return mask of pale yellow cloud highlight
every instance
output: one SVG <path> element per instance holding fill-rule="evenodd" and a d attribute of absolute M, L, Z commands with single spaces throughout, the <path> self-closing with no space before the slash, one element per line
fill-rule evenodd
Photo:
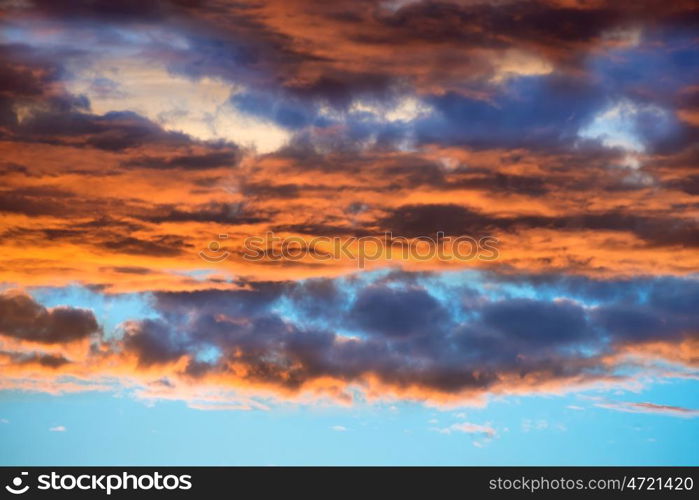
<path fill-rule="evenodd" d="M 67 82 L 67 88 L 72 93 L 86 96 L 90 101 L 91 109 L 94 113 L 103 114 L 113 111 L 133 111 L 161 125 L 165 130 L 182 132 L 200 140 L 227 140 L 263 153 L 275 151 L 287 143 L 291 135 L 288 131 L 270 121 L 241 112 L 230 103 L 230 97 L 243 91 L 245 87 L 213 78 L 192 79 L 169 72 L 165 66 L 153 61 L 123 58 L 107 58 L 75 71 L 75 77 Z"/>

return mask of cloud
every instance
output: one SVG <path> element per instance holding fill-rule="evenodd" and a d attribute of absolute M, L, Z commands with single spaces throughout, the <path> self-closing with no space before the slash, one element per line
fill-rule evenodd
<path fill-rule="evenodd" d="M 25 353 L 7 352 L 2 352 L 1 354 L 6 355 L 17 365 L 30 365 L 34 364 L 43 367 L 57 369 L 72 362 L 61 354 L 51 354 L 32 352 Z"/>
<path fill-rule="evenodd" d="M 166 68 L 150 63 L 107 58 L 99 61 L 99 65 L 81 70 L 74 81 L 68 81 L 68 89 L 75 94 L 86 95 L 90 101 L 91 110 L 97 114 L 102 115 L 122 109 L 129 109 L 157 123 L 165 130 L 183 133 L 197 139 L 210 141 L 225 140 L 256 149 L 260 153 L 274 152 L 290 140 L 290 133 L 275 124 L 241 112 L 230 103 L 231 96 L 242 90 L 226 82 L 208 78 L 193 80 L 168 72 Z M 115 89 L 111 95 L 94 89 L 95 82 L 106 79 L 114 83 Z"/>
<path fill-rule="evenodd" d="M 614 282 L 544 276 L 506 280 L 502 275 L 472 275 L 460 282 L 445 275 L 396 272 L 352 276 L 335 280 L 277 283 L 247 283 L 247 289 L 153 293 L 149 307 L 158 317 L 126 320 L 110 338 L 93 337 L 93 347 L 78 345 L 68 351 L 46 345 L 55 351 L 38 351 L 19 336 L 13 350 L 0 351 L 4 372 L 20 378 L 32 373 L 52 381 L 68 376 L 90 381 L 113 377 L 112 381 L 130 386 L 148 383 L 147 399 L 177 399 L 179 394 L 190 394 L 183 398 L 201 409 L 257 407 L 256 399 L 244 398 L 237 391 L 273 399 L 326 398 L 345 403 L 359 397 L 409 399 L 435 404 L 475 404 L 488 394 L 540 393 L 572 391 L 595 386 L 623 386 L 642 376 L 675 376 L 695 370 L 696 336 L 691 325 L 696 324 L 692 279 L 649 279 Z M 625 316 L 609 323 L 605 311 L 632 306 L 643 297 L 646 314 L 661 320 L 644 320 L 653 327 L 642 331 L 624 323 Z M 211 402 L 187 388 L 212 386 L 214 392 L 234 391 Z M 511 296 L 526 293 L 536 281 L 538 292 L 552 299 L 524 299 Z M 683 299 L 675 301 L 663 290 L 671 290 Z M 154 380 L 168 380 L 156 388 L 149 383 Z M 671 362 L 676 370 L 660 369 Z M 540 425 L 532 422 L 524 427 L 535 429 Z"/>
<path fill-rule="evenodd" d="M 607 147 L 617 147 L 630 152 L 641 153 L 647 148 L 641 135 L 640 122 L 654 120 L 656 128 L 661 126 L 662 122 L 667 120 L 667 113 L 656 106 L 646 105 L 641 105 L 628 101 L 622 101 L 612 105 L 596 114 L 592 121 L 579 131 L 579 137 L 599 140 Z"/>
<path fill-rule="evenodd" d="M 442 328 L 446 313 L 435 299 L 424 290 L 417 289 L 397 290 L 381 287 L 370 287 L 362 291 L 357 298 L 349 315 L 350 321 L 354 321 L 364 331 L 381 335 L 390 336 L 404 337 Z"/>
<path fill-rule="evenodd" d="M 341 425 L 335 425 L 330 428 L 333 430 L 339 432 L 343 432 L 347 431 L 347 428 Z"/>
<path fill-rule="evenodd" d="M 501 243 L 498 264 L 526 273 L 541 270 L 612 276 L 640 274 L 681 274 L 698 266 L 696 221 L 690 217 L 691 195 L 691 177 L 683 176 L 680 166 L 661 168 L 666 174 L 652 174 L 650 184 L 630 179 L 628 169 L 606 167 L 616 153 L 544 155 L 523 151 L 470 151 L 454 148 L 415 152 L 347 154 L 329 157 L 305 150 L 295 150 L 229 164 L 224 161 L 236 158 L 236 147 L 185 142 L 166 150 L 149 143 L 118 151 L 45 144 L 20 149 L 4 142 L 3 152 L 32 175 L 13 169 L 5 173 L 0 209 L 9 222 L 3 227 L 0 279 L 9 283 L 63 284 L 78 282 L 124 291 L 159 289 L 201 289 L 203 280 L 186 279 L 178 270 L 201 262 L 196 254 L 225 232 L 229 236 L 223 244 L 230 258 L 216 267 L 219 273 L 264 280 L 302 279 L 321 275 L 334 276 L 356 268 L 357 262 L 342 258 L 323 261 L 310 257 L 298 262 L 251 262 L 242 258 L 245 239 L 271 230 L 310 238 L 317 236 L 381 235 L 385 229 L 401 236 L 416 237 L 444 231 L 449 235 L 496 236 Z M 435 258 L 425 261 L 405 260 L 395 251 L 393 260 L 382 259 L 368 266 L 403 265 L 412 270 L 442 270 L 483 266 L 483 262 L 445 262 Z M 152 270 L 148 281 L 113 270 L 130 266 Z M 652 188 L 654 204 L 642 210 L 630 209 Z M 235 283 L 207 282 L 211 288 L 236 287 Z M 540 174 L 511 172 L 535 165 Z M 449 157 L 455 162 L 449 169 L 439 159 Z M 23 249 L 32 248 L 43 256 L 28 255 Z M 56 172 L 55 163 L 71 165 Z M 40 251 L 50 240 L 51 252 Z"/>
<path fill-rule="evenodd" d="M 145 156 L 132 159 L 125 163 L 126 166 L 146 168 L 160 170 L 175 169 L 180 168 L 190 170 L 200 170 L 224 167 L 231 167 L 236 165 L 240 159 L 240 152 L 236 149 L 230 147 L 222 151 L 213 151 L 208 153 L 196 154 L 185 154 L 166 157 L 161 157 Z"/>
<path fill-rule="evenodd" d="M 160 364 L 177 360 L 187 352 L 184 346 L 178 346 L 176 340 L 172 338 L 166 324 L 162 321 L 150 320 L 145 320 L 139 323 L 127 322 L 124 326 L 124 346 L 138 356 L 139 363 L 143 365 Z"/>
<path fill-rule="evenodd" d="M 239 411 L 268 410 L 268 406 L 258 398 L 247 396 L 229 388 L 214 385 L 185 383 L 173 382 L 176 378 L 164 378 L 156 380 L 150 380 L 143 384 L 138 386 L 133 394 L 135 398 L 149 405 L 153 405 L 160 401 L 184 401 L 189 408 L 201 411 Z"/>
<path fill-rule="evenodd" d="M 56 426 L 49 428 L 50 433 L 51 432 L 66 432 L 67 430 L 68 429 L 64 426 L 60 425 L 58 426 Z"/>
<path fill-rule="evenodd" d="M 549 428 L 549 423 L 547 420 L 543 419 L 534 420 L 530 419 L 524 419 L 521 426 L 523 432 L 529 432 L 533 430 L 540 431 L 545 430 Z"/>
<path fill-rule="evenodd" d="M 0 282 L 32 289 L 81 283 L 98 304 L 108 296 L 140 303 L 149 313 L 121 319 L 117 328 L 101 331 L 94 303 L 77 300 L 44 306 L 22 291 L 0 294 L 1 387 L 53 392 L 125 386 L 153 399 L 181 397 L 199 409 L 259 408 L 258 399 L 324 397 L 346 403 L 353 398 L 405 398 L 436 404 L 481 402 L 489 394 L 560 392 L 598 384 L 621 384 L 639 375 L 696 377 L 697 270 L 699 263 L 696 211 L 696 54 L 690 34 L 696 23 L 692 2 L 650 2 L 628 7 L 602 1 L 587 5 L 564 1 L 500 2 L 345 2 L 271 1 L 261 2 L 51 2 L 14 3 L 4 11 L 0 49 L 0 165 L 1 187 Z M 368 236 L 390 231 L 399 236 L 496 236 L 501 249 L 497 262 L 378 260 L 363 274 L 350 259 L 249 262 L 242 257 L 246 238 L 271 231 L 291 236 Z M 198 258 L 214 239 L 229 258 L 215 265 Z M 214 388 L 215 398 L 195 394 L 198 385 Z M 150 385 L 165 378 L 173 387 Z"/>
<path fill-rule="evenodd" d="M 593 117 L 599 110 L 610 93 L 625 96 L 619 103 L 632 102 L 633 94 L 652 95 L 658 101 L 667 101 L 680 82 L 690 80 L 685 64 L 668 88 L 642 74 L 645 93 L 624 86 L 650 48 L 667 45 L 668 32 L 690 8 L 689 4 L 625 9 L 607 1 L 584 7 L 556 2 L 501 3 L 417 2 L 391 10 L 376 3 L 305 8 L 306 1 L 295 2 L 292 8 L 276 0 L 262 4 L 243 2 L 219 6 L 214 17 L 207 8 L 193 9 L 189 2 L 148 2 L 151 8 L 133 7 L 133 12 L 143 11 L 148 22 L 134 23 L 131 9 L 107 9 L 101 2 L 76 9 L 64 4 L 49 9 L 43 2 L 17 13 L 7 38 L 47 66 L 53 60 L 46 78 L 62 86 L 64 93 L 82 97 L 83 107 L 101 115 L 128 109 L 169 131 L 182 132 L 200 140 L 227 140 L 265 152 L 275 151 L 303 136 L 320 147 L 343 145 L 403 148 L 426 143 L 486 145 L 571 145 L 587 124 L 595 137 L 601 136 Z M 97 138 L 95 143 L 107 148 L 128 147 L 131 137 L 115 141 Z M 675 71 L 662 56 L 655 63 L 673 75 Z M 13 81 L 28 82 L 30 72 L 19 70 Z M 635 109 L 660 109 L 659 103 L 634 104 Z M 37 94 L 41 82 L 21 86 Z M 88 22 L 74 22 L 72 12 L 77 10 Z M 615 83 L 623 86 L 619 92 L 609 92 Z M 657 38 L 645 40 L 646 31 Z M 287 11 L 294 8 L 293 23 Z"/>
<path fill-rule="evenodd" d="M 483 425 L 466 422 L 459 423 L 455 423 L 447 427 L 441 428 L 436 428 L 437 432 L 446 434 L 457 433 L 463 433 L 477 435 L 487 438 L 492 438 L 496 437 L 497 433 L 495 429 L 489 425 Z"/>
<path fill-rule="evenodd" d="M 130 111 L 112 111 L 100 116 L 92 115 L 76 110 L 72 111 L 38 108 L 28 110 L 17 127 L 17 139 L 24 142 L 39 142 L 64 144 L 115 152 L 127 150 L 147 144 L 174 145 L 188 141 L 185 135 L 177 132 L 166 132 L 154 123 Z"/>
<path fill-rule="evenodd" d="M 252 407 L 244 404 L 225 403 L 219 404 L 203 403 L 193 402 L 189 402 L 188 407 L 193 409 L 205 411 L 248 411 L 253 409 Z"/>
<path fill-rule="evenodd" d="M 689 309 L 669 316 L 660 291 L 666 285 L 657 283 L 650 286 L 648 310 L 665 319 L 655 327 L 652 337 L 630 335 L 623 326 L 596 322 L 602 311 L 614 309 L 614 302 L 587 309 L 579 305 L 591 299 L 570 289 L 558 288 L 557 295 L 570 294 L 570 299 L 551 302 L 508 298 L 484 300 L 480 306 L 464 306 L 438 300 L 429 290 L 414 283 L 408 284 L 399 278 L 390 287 L 376 283 L 360 285 L 335 285 L 329 295 L 320 281 L 315 289 L 297 285 L 264 287 L 257 291 L 180 294 L 162 294 L 158 305 L 168 311 L 170 323 L 133 322 L 123 344 L 145 364 L 172 363 L 184 357 L 190 359 L 206 346 L 216 346 L 221 356 L 212 365 L 198 365 L 196 372 L 207 375 L 227 373 L 234 366 L 242 368 L 248 382 L 277 385 L 295 390 L 313 386 L 315 380 L 327 377 L 356 381 L 375 376 L 384 388 L 418 387 L 444 394 L 497 390 L 515 382 L 514 373 L 527 374 L 539 383 L 613 376 L 600 357 L 624 345 L 658 339 L 675 339 L 674 322 L 681 328 Z M 275 305 L 281 298 L 285 311 L 293 312 L 294 322 L 279 315 Z M 307 308 L 315 293 L 328 300 L 317 304 L 321 309 Z M 183 331 L 177 319 L 188 317 L 187 331 Z M 457 318 L 465 313 L 476 319 L 462 323 Z M 334 327 L 353 335 L 347 337 L 333 332 Z M 518 310 L 537 317 L 519 318 Z M 684 283 L 686 294 L 693 284 Z M 620 291 L 631 285 L 618 284 Z"/>
<path fill-rule="evenodd" d="M 486 306 L 482 314 L 484 323 L 496 330 L 510 341 L 533 342 L 540 342 L 544 345 L 552 346 L 558 343 L 566 343 L 573 342 L 589 335 L 585 313 L 581 306 L 572 302 L 560 301 L 545 303 L 536 300 L 526 299 L 515 299 Z"/>
<path fill-rule="evenodd" d="M 0 294 L 0 334 L 18 339 L 46 344 L 63 343 L 85 339 L 99 332 L 99 327 L 92 311 L 68 307 L 58 307 L 47 309 L 22 292 L 9 290 Z M 49 363 L 50 358 L 42 358 L 44 363 Z"/>
<path fill-rule="evenodd" d="M 634 168 L 639 168 L 638 154 L 643 153 L 647 150 L 649 140 L 655 142 L 664 135 L 668 135 L 672 125 L 672 122 L 668 112 L 656 105 L 635 103 L 628 100 L 623 100 L 609 106 L 597 113 L 591 121 L 578 131 L 579 138 L 597 140 L 606 147 L 617 148 L 627 152 L 625 165 Z"/>
<path fill-rule="evenodd" d="M 395 235 L 411 237 L 434 235 L 441 231 L 450 236 L 467 235 L 478 239 L 486 235 L 502 235 L 504 231 L 517 231 L 538 229 L 597 231 L 628 232 L 654 246 L 687 245 L 694 246 L 699 244 L 699 240 L 694 236 L 696 223 L 689 219 L 672 222 L 670 216 L 644 216 L 612 210 L 606 212 L 563 215 L 559 217 L 552 217 L 533 215 L 525 215 L 513 217 L 496 216 L 456 204 L 413 204 L 395 207 L 385 216 L 376 222 Z"/>

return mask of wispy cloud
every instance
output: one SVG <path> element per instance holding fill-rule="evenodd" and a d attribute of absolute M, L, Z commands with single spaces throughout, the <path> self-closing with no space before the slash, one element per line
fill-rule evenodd
<path fill-rule="evenodd" d="M 544 419 L 535 420 L 529 419 L 524 419 L 522 422 L 522 430 L 525 432 L 529 432 L 533 430 L 537 430 L 539 431 L 544 430 L 549 428 L 549 422 Z"/>
<path fill-rule="evenodd" d="M 336 426 L 332 426 L 331 429 L 338 432 L 346 432 L 347 430 L 348 429 L 344 426 L 340 425 L 334 425 Z"/>
<path fill-rule="evenodd" d="M 597 384 L 626 384 L 635 374 L 696 379 L 699 257 L 695 208 L 699 179 L 693 163 L 699 119 L 699 89 L 691 63 L 697 49 L 685 44 L 677 19 L 695 19 L 692 2 L 649 2 L 653 8 L 633 9 L 605 0 L 590 5 L 562 0 L 425 2 L 393 0 L 396 12 L 372 2 L 292 2 L 299 10 L 290 19 L 288 2 L 241 0 L 195 10 L 180 2 L 34 2 L 3 2 L 0 54 L 2 72 L 0 198 L 4 238 L 0 238 L 0 283 L 15 283 L 20 290 L 0 292 L 0 390 L 58 392 L 125 389 L 141 401 L 182 400 L 196 410 L 267 410 L 267 403 L 330 398 L 344 405 L 357 396 L 376 401 L 417 401 L 456 409 L 497 396 L 569 392 Z M 391 234 L 415 242 L 441 233 L 440 244 L 421 256 L 379 245 L 367 269 L 396 271 L 348 276 L 358 263 L 351 255 L 332 257 L 320 241 Z M 454 256 L 466 249 L 453 238 L 488 235 L 503 241 L 497 267 Z M 256 260 L 240 250 L 263 234 L 285 234 L 303 245 L 278 261 L 272 240 Z M 473 424 L 447 425 L 476 417 L 455 414 L 427 424 L 445 433 L 489 434 Z M 627 402 L 613 409 L 694 417 L 695 411 Z M 57 300 L 26 294 L 25 289 L 65 286 L 83 283 L 80 293 L 56 288 Z M 553 415 L 549 424 L 524 423 L 524 431 L 560 430 Z M 197 254 L 227 261 L 207 267 Z M 36 242 L 51 241 L 50 253 Z"/>
<path fill-rule="evenodd" d="M 237 404 L 233 403 L 229 404 L 222 404 L 202 403 L 192 402 L 188 403 L 188 407 L 194 409 L 205 411 L 249 411 L 253 409 L 251 406 L 244 404 Z"/>
<path fill-rule="evenodd" d="M 450 434 L 455 432 L 460 433 L 479 435 L 491 438 L 495 437 L 497 434 L 496 430 L 488 424 L 483 425 L 467 422 L 463 422 L 459 423 L 456 423 L 444 428 L 435 428 L 434 430 L 440 433 L 446 434 Z"/>
<path fill-rule="evenodd" d="M 66 432 L 67 430 L 68 429 L 64 426 L 60 425 L 58 426 L 56 426 L 49 428 L 50 433 L 51 432 Z"/>

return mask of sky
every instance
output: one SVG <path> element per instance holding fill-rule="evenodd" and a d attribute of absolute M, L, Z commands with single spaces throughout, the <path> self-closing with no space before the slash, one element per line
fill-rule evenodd
<path fill-rule="evenodd" d="M 646 0 L 623 5 L 609 0 L 361 0 L 330 2 L 318 0 L 0 0 L 0 465 L 699 465 L 699 150 L 699 9 L 695 2 Z M 414 246 L 399 252 L 388 234 Z"/>

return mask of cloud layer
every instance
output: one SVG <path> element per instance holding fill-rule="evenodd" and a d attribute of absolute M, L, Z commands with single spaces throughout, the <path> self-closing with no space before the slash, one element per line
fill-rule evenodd
<path fill-rule="evenodd" d="M 50 391 L 130 388 L 149 398 L 184 398 L 197 408 L 260 408 L 267 398 L 326 397 L 345 402 L 355 398 L 405 397 L 433 403 L 480 401 L 488 394 L 570 390 L 595 384 L 631 384 L 646 376 L 697 377 L 698 245 L 699 53 L 695 2 L 649 0 L 627 5 L 601 0 L 475 1 L 380 1 L 326 2 L 318 0 L 210 1 L 28 1 L 0 5 L 0 252 L 0 387 Z M 302 260 L 244 259 L 245 240 L 268 232 L 303 239 L 366 236 L 491 236 L 498 239 L 497 260 L 389 259 L 383 254 L 361 274 L 352 259 L 320 259 L 328 249 L 320 245 Z M 47 308 L 34 298 L 36 290 L 77 284 L 101 300 L 138 297 L 151 314 L 128 317 L 110 329 L 89 302 L 69 301 Z M 217 263 L 200 259 L 200 252 L 227 256 Z M 638 402 L 623 411 L 659 410 Z"/>
<path fill-rule="evenodd" d="M 677 278 L 611 281 L 538 276 L 540 298 L 527 297 L 528 281 L 471 273 L 456 281 L 439 274 L 383 273 L 332 280 L 320 279 L 301 282 L 249 283 L 247 289 L 234 291 L 164 292 L 154 293 L 152 306 L 159 316 L 123 322 L 114 336 L 97 336 L 59 364 L 41 360 L 50 353 L 37 350 L 34 343 L 46 340 L 22 337 L 7 361 L 15 366 L 22 355 L 25 363 L 13 368 L 20 380 L 41 375 L 53 380 L 132 378 L 137 385 L 157 384 L 160 391 L 176 393 L 178 388 L 215 385 L 221 390 L 260 391 L 276 398 L 326 397 L 340 401 L 362 398 L 402 397 L 435 403 L 476 403 L 489 393 L 559 392 L 596 385 L 635 383 L 646 377 L 688 377 L 697 375 L 697 281 Z M 6 292 L 3 301 L 32 300 L 15 292 Z M 2 330 L 6 339 L 17 340 L 15 330 Z"/>

